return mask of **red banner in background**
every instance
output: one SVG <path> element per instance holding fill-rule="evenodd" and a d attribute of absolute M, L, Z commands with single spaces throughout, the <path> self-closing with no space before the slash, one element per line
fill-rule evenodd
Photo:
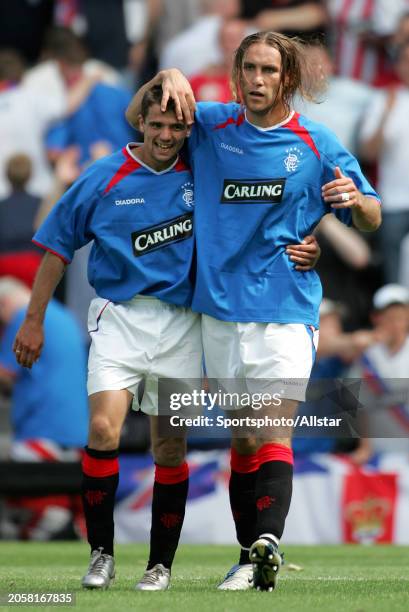
<path fill-rule="evenodd" d="M 369 474 L 358 470 L 346 475 L 345 474 L 341 501 L 342 505 L 342 530 L 344 542 L 362 544 L 393 543 L 395 518 L 398 488 L 396 474 Z"/>

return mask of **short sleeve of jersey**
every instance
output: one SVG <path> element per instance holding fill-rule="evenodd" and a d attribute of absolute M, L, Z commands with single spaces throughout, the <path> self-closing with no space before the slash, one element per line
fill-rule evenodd
<path fill-rule="evenodd" d="M 220 123 L 228 119 L 228 117 L 238 113 L 240 106 L 235 103 L 226 104 L 218 102 L 199 102 L 196 107 L 195 118 L 191 134 L 188 140 L 188 146 L 189 154 L 191 157 L 195 150 L 206 137 L 207 133 Z"/>
<path fill-rule="evenodd" d="M 386 100 L 384 92 L 377 92 L 373 97 L 366 111 L 358 137 L 361 142 L 372 137 L 376 131 L 380 123 L 385 107 Z"/>
<path fill-rule="evenodd" d="M 354 156 L 346 149 L 342 145 L 334 134 L 329 130 L 325 130 L 325 135 L 320 146 L 320 152 L 322 157 L 323 171 L 322 184 L 325 184 L 335 179 L 334 173 L 336 166 L 340 167 L 342 173 L 353 180 L 356 186 L 361 193 L 366 196 L 376 198 L 380 203 L 380 198 L 363 174 L 358 162 Z M 332 212 L 339 220 L 348 225 L 352 225 L 352 212 L 350 208 L 338 209 L 332 209 L 328 204 L 328 212 Z"/>
<path fill-rule="evenodd" d="M 97 163 L 87 170 L 81 176 L 63 196 L 58 202 L 33 237 L 33 242 L 46 249 L 60 256 L 68 263 L 72 260 L 75 251 L 94 239 L 89 227 L 90 216 L 99 196 L 99 190 L 104 174 L 96 170 Z"/>

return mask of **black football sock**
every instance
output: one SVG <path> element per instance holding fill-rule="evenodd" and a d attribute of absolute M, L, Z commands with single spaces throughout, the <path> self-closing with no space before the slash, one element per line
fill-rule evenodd
<path fill-rule="evenodd" d="M 260 465 L 257 478 L 256 487 L 257 529 L 257 538 L 268 533 L 279 541 L 284 530 L 285 522 L 290 506 L 292 492 L 293 462 L 292 450 L 284 445 L 272 443 L 264 444 L 259 450 L 258 455 Z"/>
<path fill-rule="evenodd" d="M 231 475 L 229 483 L 229 493 L 231 510 L 236 530 L 237 539 L 241 547 L 239 561 L 239 565 L 250 563 L 249 554 L 249 549 L 251 545 L 257 537 L 257 512 L 255 502 L 255 488 L 257 479 L 258 463 L 258 459 L 256 454 L 248 455 L 240 455 L 233 447 L 231 450 Z"/>
<path fill-rule="evenodd" d="M 176 552 L 183 523 L 188 492 L 189 478 L 188 465 L 185 461 L 182 465 L 174 467 L 156 465 L 152 504 L 152 518 L 150 542 L 150 554 L 147 569 L 151 569 L 155 565 L 159 563 L 170 569 Z"/>
<path fill-rule="evenodd" d="M 118 449 L 106 451 L 100 451 L 86 447 L 82 463 L 83 476 L 82 485 L 82 496 L 87 532 L 87 537 L 92 551 L 103 547 L 103 552 L 113 556 L 114 524 L 113 515 L 116 489 L 118 485 L 119 477 Z"/>

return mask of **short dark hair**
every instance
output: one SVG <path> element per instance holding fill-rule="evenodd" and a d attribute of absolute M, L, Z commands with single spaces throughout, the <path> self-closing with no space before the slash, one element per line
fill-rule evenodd
<path fill-rule="evenodd" d="M 44 59 L 53 59 L 63 61 L 71 65 L 82 65 L 87 58 L 87 50 L 83 41 L 73 32 L 69 29 L 61 26 L 54 26 L 47 31 L 44 40 L 42 53 Z"/>
<path fill-rule="evenodd" d="M 146 91 L 143 96 L 141 103 L 141 116 L 145 119 L 149 111 L 150 107 L 156 104 L 161 105 L 162 98 L 163 94 L 162 85 L 155 85 Z M 175 111 L 175 103 L 173 99 L 169 98 L 167 105 L 167 110 Z"/>
<path fill-rule="evenodd" d="M 31 176 L 32 170 L 32 163 L 30 158 L 26 154 L 20 153 L 22 154 L 15 154 L 8 159 L 6 163 L 6 175 L 13 189 L 17 190 L 24 189 Z"/>

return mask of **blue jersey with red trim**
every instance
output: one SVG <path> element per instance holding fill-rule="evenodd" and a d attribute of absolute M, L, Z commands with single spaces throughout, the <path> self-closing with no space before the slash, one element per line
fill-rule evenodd
<path fill-rule="evenodd" d="M 242 107 L 237 104 L 198 103 L 194 127 L 189 142 L 189 150 L 194 173 L 196 198 L 195 231 L 197 246 L 197 273 L 192 308 L 221 320 L 249 322 L 303 323 L 318 326 L 318 310 L 322 295 L 321 283 L 315 271 L 298 272 L 284 250 L 286 245 L 299 243 L 314 230 L 322 216 L 333 210 L 321 198 L 321 186 L 334 179 L 334 168 L 338 165 L 344 173 L 353 179 L 361 192 L 369 196 L 378 197 L 363 175 L 356 160 L 327 128 L 294 112 L 286 122 L 269 129 L 260 129 L 248 122 Z M 344 208 L 335 213 L 345 223 L 351 223 L 351 212 Z"/>
<path fill-rule="evenodd" d="M 94 241 L 88 264 L 88 279 L 98 295 L 115 302 L 127 301 L 137 294 L 149 295 L 177 305 L 190 306 L 192 289 L 189 277 L 193 253 L 193 184 L 190 169 L 179 159 L 166 171 L 156 172 L 136 159 L 137 153 L 133 144 L 92 164 L 63 196 L 51 212 L 34 236 L 33 242 L 58 255 L 69 264 L 75 250 L 89 242 Z"/>

